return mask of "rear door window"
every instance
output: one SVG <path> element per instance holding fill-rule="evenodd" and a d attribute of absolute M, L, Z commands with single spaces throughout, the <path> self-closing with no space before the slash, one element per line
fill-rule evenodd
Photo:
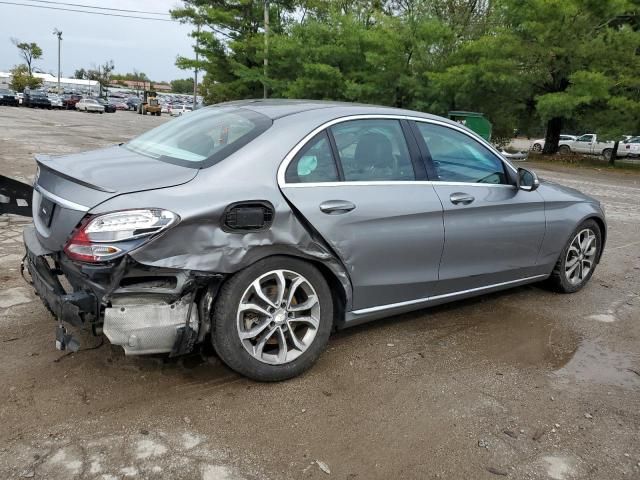
<path fill-rule="evenodd" d="M 345 181 L 412 181 L 416 178 L 408 147 L 399 121 L 390 119 L 368 119 L 348 121 L 332 126 L 331 131 L 334 138 Z"/>

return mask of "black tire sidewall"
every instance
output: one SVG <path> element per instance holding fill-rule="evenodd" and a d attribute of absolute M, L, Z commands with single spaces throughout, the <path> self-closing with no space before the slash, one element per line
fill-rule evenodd
<path fill-rule="evenodd" d="M 573 293 L 578 291 L 584 287 L 590 280 L 600 259 L 602 248 L 602 234 L 599 224 L 594 220 L 590 219 L 581 223 L 571 234 L 564 247 L 552 274 L 556 283 L 558 290 L 564 293 Z M 565 265 L 568 250 L 576 235 L 582 230 L 587 228 L 593 231 L 596 236 L 597 246 L 596 254 L 592 268 L 586 278 L 576 285 L 571 284 L 567 279 L 565 273 Z"/>
<path fill-rule="evenodd" d="M 245 376 L 258 381 L 280 381 L 300 375 L 315 363 L 327 344 L 333 325 L 333 303 L 330 288 L 320 271 L 308 262 L 291 257 L 277 256 L 261 260 L 230 277 L 221 288 L 215 305 L 212 321 L 212 343 L 218 355 L 230 368 Z M 283 365 L 272 365 L 261 362 L 254 358 L 246 351 L 239 338 L 236 325 L 237 309 L 242 296 L 250 284 L 258 277 L 270 271 L 279 269 L 289 270 L 301 275 L 309 281 L 315 290 L 319 300 L 321 313 L 320 324 L 313 342 L 306 351 L 293 361 Z"/>

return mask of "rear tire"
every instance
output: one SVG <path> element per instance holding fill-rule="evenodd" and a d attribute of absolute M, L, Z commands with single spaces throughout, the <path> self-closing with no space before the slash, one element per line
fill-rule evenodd
<path fill-rule="evenodd" d="M 258 381 L 280 381 L 300 375 L 314 364 L 327 344 L 333 324 L 333 304 L 330 288 L 321 273 L 313 265 L 298 259 L 282 256 L 276 256 L 261 260 L 232 276 L 221 288 L 215 306 L 212 321 L 212 343 L 219 356 L 230 368 L 243 375 Z"/>
<path fill-rule="evenodd" d="M 534 143 L 532 147 L 532 151 L 537 152 L 541 152 L 542 150 L 542 145 L 538 143 Z"/>
<path fill-rule="evenodd" d="M 602 154 L 605 160 L 609 161 L 611 158 L 613 151 L 612 149 L 605 149 Z"/>
<path fill-rule="evenodd" d="M 563 155 L 566 155 L 571 153 L 571 150 L 569 146 L 565 145 L 561 145 L 558 150 L 558 154 L 559 153 Z"/>
<path fill-rule="evenodd" d="M 554 291 L 561 293 L 573 293 L 579 291 L 587 284 L 594 272 L 602 251 L 602 233 L 598 224 L 595 220 L 589 219 L 582 223 L 574 230 L 562 251 L 558 260 L 547 282 L 548 286 Z"/>

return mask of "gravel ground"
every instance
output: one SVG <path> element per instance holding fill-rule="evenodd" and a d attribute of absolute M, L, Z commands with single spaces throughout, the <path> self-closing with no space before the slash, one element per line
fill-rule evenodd
<path fill-rule="evenodd" d="M 20 276 L 21 231 L 28 218 L 0 216 L 0 376 L 4 387 L 0 392 L 0 478 L 93 479 L 154 478 L 178 479 L 428 479 L 432 478 L 597 479 L 640 478 L 640 175 L 585 169 L 556 167 L 545 164 L 536 169 L 541 176 L 580 189 L 604 201 L 611 231 L 604 257 L 588 287 L 573 295 L 556 295 L 534 285 L 375 322 L 333 335 L 328 349 L 310 373 L 278 384 L 256 384 L 229 371 L 213 356 L 195 355 L 173 361 L 161 358 L 126 358 L 118 349 L 87 335 L 81 337 L 84 350 L 68 356 L 54 349 L 54 321 Z M 34 176 L 33 154 L 75 152 L 124 141 L 166 120 L 123 112 L 101 115 L 0 107 L 0 173 L 25 180 Z"/>

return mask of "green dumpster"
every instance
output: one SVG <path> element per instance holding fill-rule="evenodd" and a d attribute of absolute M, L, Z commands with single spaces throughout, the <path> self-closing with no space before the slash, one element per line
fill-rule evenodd
<path fill-rule="evenodd" d="M 482 113 L 463 111 L 450 111 L 448 114 L 449 119 L 453 120 L 464 125 L 488 141 L 490 141 L 492 129 L 492 124 L 486 119 Z"/>

